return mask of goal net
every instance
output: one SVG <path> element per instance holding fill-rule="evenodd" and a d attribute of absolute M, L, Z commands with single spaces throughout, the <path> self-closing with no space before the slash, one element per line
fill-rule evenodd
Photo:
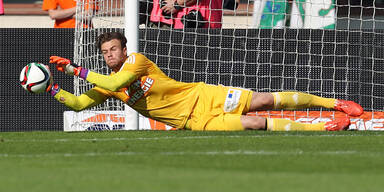
<path fill-rule="evenodd" d="M 165 3 L 160 0 L 140 0 L 139 19 L 140 23 L 139 32 L 139 52 L 145 55 L 154 62 L 170 77 L 183 82 L 197 82 L 201 81 L 211 84 L 219 84 L 245 88 L 260 92 L 271 92 L 293 90 L 314 94 L 319 96 L 352 100 L 361 104 L 366 112 L 360 117 L 352 118 L 351 129 L 368 130 L 382 130 L 384 121 L 384 80 L 384 30 L 384 2 L 377 1 L 361 3 L 361 1 L 309 0 L 197 0 L 197 4 L 179 6 L 174 14 L 168 15 L 160 9 Z M 75 33 L 75 62 L 94 71 L 105 74 L 109 73 L 102 57 L 93 45 L 98 34 L 109 31 L 123 31 L 137 26 L 125 26 L 124 0 L 78 0 L 77 5 L 77 25 Z M 70 129 L 82 130 L 123 129 L 122 122 L 127 121 L 124 110 L 125 106 L 119 101 L 111 99 L 104 104 L 93 108 L 81 114 L 70 112 L 67 119 Z M 264 111 L 248 115 L 257 115 L 269 117 L 286 118 L 302 122 L 313 123 L 320 121 L 327 121 L 346 114 L 319 108 L 309 110 L 287 111 Z M 139 122 L 139 129 L 171 129 L 169 127 L 157 122 L 140 117 Z M 75 79 L 75 94 L 81 94 L 93 86 L 82 80 Z M 86 28 L 84 24 L 93 24 L 93 28 Z M 136 9 L 131 7 L 125 10 Z"/>

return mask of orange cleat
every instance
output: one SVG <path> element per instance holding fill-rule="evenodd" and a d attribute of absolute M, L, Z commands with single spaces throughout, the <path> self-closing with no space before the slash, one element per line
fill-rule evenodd
<path fill-rule="evenodd" d="M 336 100 L 334 108 L 336 110 L 341 111 L 351 116 L 358 116 L 362 115 L 364 111 L 362 107 L 358 104 L 352 101 L 350 101 L 338 99 L 339 100 Z"/>
<path fill-rule="evenodd" d="M 326 122 L 326 124 L 324 126 L 327 131 L 338 131 L 347 130 L 349 127 L 350 123 L 350 119 L 347 117 L 343 118 L 339 118 L 332 121 Z"/>

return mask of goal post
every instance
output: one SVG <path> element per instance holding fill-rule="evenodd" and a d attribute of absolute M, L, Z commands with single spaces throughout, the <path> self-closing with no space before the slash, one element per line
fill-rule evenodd
<path fill-rule="evenodd" d="M 135 0 L 125 0 L 124 13 L 124 22 L 125 20 L 124 27 L 124 32 L 125 36 L 127 39 L 127 43 L 126 45 L 127 49 L 127 53 L 128 55 L 135 52 L 139 52 L 139 16 L 139 1 Z M 138 130 L 139 128 L 139 117 L 138 113 L 126 104 L 124 104 L 125 120 L 125 129 L 134 130 Z"/>
<path fill-rule="evenodd" d="M 125 34 L 127 41 L 127 53 L 139 52 L 139 27 L 138 22 L 139 14 L 138 10 L 139 6 L 139 1 L 133 0 L 78 0 L 76 8 L 76 21 L 74 49 L 74 62 L 81 66 L 102 74 L 109 74 L 111 71 L 107 67 L 100 52 L 94 46 L 97 36 L 106 32 L 117 31 Z M 64 114 L 64 131 L 89 131 L 112 130 L 168 130 L 173 128 L 166 125 L 144 117 L 140 115 L 127 105 L 118 100 L 111 98 L 102 104 L 81 112 L 67 111 Z M 80 95 L 94 86 L 79 78 L 74 77 L 74 91 L 75 95 Z"/>
<path fill-rule="evenodd" d="M 133 16 L 138 18 L 137 13 L 138 5 L 138 1 L 122 0 L 78 0 L 76 10 L 76 21 L 74 49 L 74 61 L 79 65 L 103 74 L 109 74 L 111 71 L 107 68 L 102 56 L 94 45 L 98 36 L 99 35 L 106 32 L 117 31 L 125 34 L 127 41 L 127 53 L 138 52 L 138 22 L 131 18 Z M 81 112 L 67 111 L 64 114 L 64 131 L 104 130 L 138 130 L 138 113 L 122 102 L 114 99 L 109 99 L 103 104 Z M 79 78 L 75 77 L 74 82 L 75 95 L 80 95 L 94 86 Z"/>
<path fill-rule="evenodd" d="M 132 49 L 145 55 L 159 66 L 164 73 L 176 80 L 186 82 L 197 82 L 202 81 L 209 84 L 219 84 L 244 88 L 260 92 L 270 92 L 294 90 L 326 97 L 352 100 L 361 104 L 367 112 L 363 115 L 352 119 L 351 129 L 366 130 L 384 130 L 384 14 L 384 2 L 352 4 L 348 1 L 322 0 L 241 0 L 237 9 L 228 9 L 224 7 L 211 7 L 220 1 L 224 6 L 224 0 L 198 0 L 198 2 L 211 2 L 208 7 L 200 8 L 205 23 L 218 23 L 222 25 L 205 25 L 206 28 L 183 28 L 171 27 L 157 22 L 152 10 L 157 8 L 154 3 L 160 3 L 160 0 L 78 0 L 77 5 L 77 26 L 75 32 L 75 62 L 96 72 L 108 74 L 109 70 L 93 44 L 98 34 L 108 31 L 117 31 L 124 32 L 128 38 L 128 46 L 138 46 Z M 81 113 L 67 112 L 66 125 L 76 130 L 97 130 L 128 129 L 126 125 L 127 120 L 124 103 L 111 98 L 104 104 Z M 250 114 L 274 118 L 288 118 L 299 122 L 314 123 L 320 121 L 328 121 L 345 114 L 326 109 L 317 108 L 308 110 L 288 111 L 266 111 Z M 153 129 L 168 130 L 172 128 L 161 123 L 139 116 L 138 129 Z M 80 94 L 93 87 L 85 81 L 75 78 L 75 93 Z M 146 8 L 136 13 L 137 4 L 144 4 Z M 138 16 L 144 16 L 144 21 L 137 29 Z M 85 28 L 83 24 L 92 20 L 93 28 Z M 197 8 L 182 8 L 185 14 Z M 181 19 L 183 15 L 179 13 L 173 17 Z M 212 12 L 221 13 L 213 18 Z M 94 7 L 95 11 L 89 11 L 89 7 Z"/>

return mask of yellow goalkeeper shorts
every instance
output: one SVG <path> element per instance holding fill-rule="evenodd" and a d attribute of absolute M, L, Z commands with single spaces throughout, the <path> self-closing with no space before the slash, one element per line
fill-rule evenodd
<path fill-rule="evenodd" d="M 198 131 L 228 131 L 245 130 L 240 120 L 241 115 L 246 114 L 249 110 L 253 92 L 249 90 L 239 88 L 229 87 L 218 85 L 201 84 L 198 89 L 199 89 L 199 97 L 191 114 L 186 124 L 185 128 Z"/>

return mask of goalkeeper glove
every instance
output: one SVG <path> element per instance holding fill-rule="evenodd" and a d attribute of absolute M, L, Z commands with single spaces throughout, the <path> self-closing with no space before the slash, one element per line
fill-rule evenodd
<path fill-rule="evenodd" d="M 55 96 L 60 90 L 60 88 L 58 84 L 53 82 L 53 77 L 51 73 L 50 77 L 51 75 L 50 79 L 50 83 L 46 89 L 46 92 L 53 96 Z"/>
<path fill-rule="evenodd" d="M 65 72 L 65 74 L 78 76 L 83 79 L 87 79 L 86 78 L 88 74 L 88 69 L 83 68 L 74 64 L 68 59 L 57 56 L 51 56 L 50 59 L 50 63 L 57 64 L 56 66 L 57 70 L 64 72 Z"/>

